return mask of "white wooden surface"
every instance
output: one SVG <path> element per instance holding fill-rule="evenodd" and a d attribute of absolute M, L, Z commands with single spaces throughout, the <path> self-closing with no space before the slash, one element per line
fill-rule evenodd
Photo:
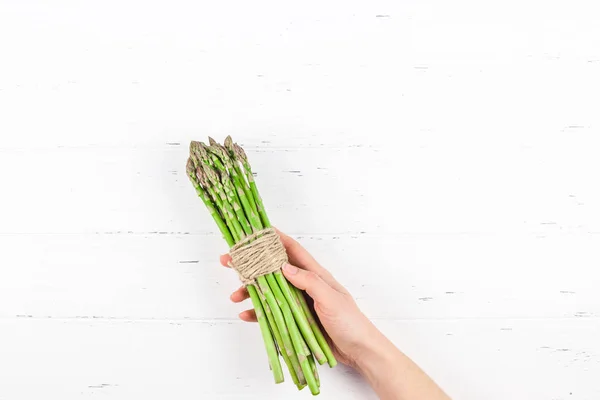
<path fill-rule="evenodd" d="M 351 290 L 366 313 L 456 399 L 579 400 L 600 398 L 600 191 L 598 186 L 600 127 L 600 28 L 594 1 L 378 1 L 370 2 L 190 1 L 0 1 L 0 399 L 91 399 L 307 398 L 308 392 L 296 393 L 291 384 L 272 385 L 257 327 L 239 322 L 227 295 L 238 286 L 233 274 L 217 266 L 217 255 L 227 250 L 186 179 L 184 169 L 188 141 L 211 135 L 221 140 L 228 133 L 247 148 L 273 222 L 302 241 Z M 372 399 L 374 395 L 351 370 L 323 370 L 322 399 Z"/>

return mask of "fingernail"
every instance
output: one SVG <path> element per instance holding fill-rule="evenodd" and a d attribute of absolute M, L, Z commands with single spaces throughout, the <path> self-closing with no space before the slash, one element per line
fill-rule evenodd
<path fill-rule="evenodd" d="M 298 268 L 290 264 L 285 264 L 283 268 L 284 268 L 285 272 L 289 274 L 290 275 L 294 275 L 298 272 Z"/>

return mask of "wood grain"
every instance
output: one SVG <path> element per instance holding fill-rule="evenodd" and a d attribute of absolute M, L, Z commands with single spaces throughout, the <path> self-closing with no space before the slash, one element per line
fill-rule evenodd
<path fill-rule="evenodd" d="M 593 0 L 560 3 L 510 0 L 495 4 L 472 1 L 304 1 L 300 3 L 178 0 L 167 3 L 111 0 L 95 4 L 70 0 L 17 2 L 0 0 L 0 348 L 0 399 L 79 398 L 143 399 L 306 398 L 290 385 L 272 385 L 257 327 L 235 320 L 240 308 L 226 299 L 239 284 L 232 272 L 217 265 L 217 257 L 227 249 L 184 175 L 188 140 L 231 135 L 248 150 L 271 220 L 302 243 L 349 288 L 365 312 L 456 399 L 595 400 L 600 397 L 600 295 L 598 291 L 600 256 L 600 190 L 598 184 L 600 139 L 600 29 Z M 354 372 L 341 368 L 323 371 L 323 399 L 361 399 L 375 396 Z"/>

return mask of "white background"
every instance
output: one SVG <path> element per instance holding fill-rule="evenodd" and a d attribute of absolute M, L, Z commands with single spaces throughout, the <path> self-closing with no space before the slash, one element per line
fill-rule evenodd
<path fill-rule="evenodd" d="M 298 239 L 348 287 L 368 316 L 456 399 L 597 400 L 600 396 L 600 157 L 600 26 L 594 1 L 301 1 L 34 1 L 0 0 L 0 399 L 91 399 L 308 398 L 308 391 L 297 393 L 291 382 L 274 386 L 257 327 L 235 319 L 241 308 L 228 302 L 228 294 L 239 286 L 234 275 L 216 262 L 227 248 L 184 174 L 188 143 L 210 135 L 221 140 L 229 133 L 248 150 L 272 222 Z M 350 369 L 322 370 L 322 399 L 358 399 L 375 397 Z"/>

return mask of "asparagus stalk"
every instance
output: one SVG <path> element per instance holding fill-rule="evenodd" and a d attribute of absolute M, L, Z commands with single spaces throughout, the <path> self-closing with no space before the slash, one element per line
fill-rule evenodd
<path fill-rule="evenodd" d="M 267 353 L 270 367 L 273 373 L 274 379 L 276 383 L 281 383 L 284 379 L 283 374 L 271 332 L 264 315 L 264 311 L 260 302 L 258 295 L 254 286 L 249 285 L 248 289 L 255 311 Z M 187 173 L 196 191 L 205 204 L 223 235 L 223 236 L 230 247 L 234 245 L 236 241 L 216 210 L 206 193 L 200 185 L 194 169 L 194 163 L 190 158 L 186 168 Z"/>
<path fill-rule="evenodd" d="M 272 289 L 280 307 L 290 332 L 292 343 L 299 360 L 300 366 L 305 377 L 312 394 L 317 395 L 319 392 L 319 387 L 316 382 L 316 378 L 309 362 L 308 358 L 311 354 L 305 341 L 294 319 L 294 316 L 286 299 L 278 286 L 276 279 L 273 274 L 268 274 L 266 277 L 267 281 Z"/>
<path fill-rule="evenodd" d="M 285 297 L 289 304 L 297 324 L 313 354 L 319 364 L 324 364 L 327 360 L 322 349 L 317 341 L 315 336 L 311 329 L 306 316 L 293 297 L 290 286 L 282 273 L 278 271 L 274 273 L 274 274 Z"/>
<path fill-rule="evenodd" d="M 266 319 L 264 313 L 256 288 L 252 285 L 248 285 L 248 290 L 257 318 L 260 327 L 268 357 L 270 367 L 273 373 L 275 382 L 280 383 L 284 381 L 283 373 L 275 345 Z"/>
<path fill-rule="evenodd" d="M 218 197 L 213 189 L 208 183 L 206 179 L 206 175 L 204 174 L 203 170 L 199 165 L 198 160 L 192 155 L 190 157 L 196 166 L 196 176 L 200 184 L 206 191 L 216 206 L 219 211 L 222 218 L 225 222 L 229 231 L 228 233 L 235 232 L 235 229 L 232 223 L 231 216 L 227 212 L 219 196 Z"/>
<path fill-rule="evenodd" d="M 276 382 L 280 382 L 283 378 L 275 344 L 278 346 L 295 384 L 301 389 L 307 384 L 314 395 L 319 393 L 320 382 L 314 358 L 321 364 L 328 361 L 331 367 L 337 363 L 301 291 L 290 285 L 280 271 L 276 272 L 257 278 L 257 286 L 249 285 L 248 290 L 257 314 L 269 360 Z M 208 146 L 201 142 L 191 142 L 190 147 L 190 158 L 188 162 L 188 174 L 198 194 L 206 205 L 230 247 L 251 233 L 271 226 L 256 185 L 249 161 L 243 149 L 232 141 L 228 135 L 223 147 L 210 137 Z"/>
<path fill-rule="evenodd" d="M 294 347 L 292 340 L 290 339 L 289 326 L 286 322 L 282 313 L 281 304 L 285 299 L 281 293 L 274 292 L 268 282 L 267 277 L 263 276 L 257 278 L 259 292 L 264 296 L 273 316 L 275 327 L 279 332 L 282 339 L 281 344 L 283 353 L 284 352 L 291 358 L 290 362 L 296 367 Z M 243 228 L 246 234 L 251 233 L 252 231 L 246 218 L 237 200 L 234 196 L 230 195 L 226 198 L 231 204 L 232 208 L 235 210 L 238 221 Z M 226 174 L 222 174 L 220 182 L 221 186 L 217 186 L 219 190 L 223 187 L 231 185 Z M 213 183 L 218 184 L 219 182 L 213 177 Z M 261 226 L 256 226 L 257 229 L 261 229 Z M 300 373 L 300 368 L 296 373 Z"/>
<path fill-rule="evenodd" d="M 289 322 L 285 317 L 284 309 L 280 302 L 280 298 L 276 298 L 271 289 L 265 277 L 261 277 L 257 278 L 257 284 L 260 291 L 264 296 L 267 304 L 270 308 L 274 316 L 275 324 L 281 335 L 282 339 L 282 345 L 281 352 L 287 354 L 290 359 L 293 368 L 298 376 L 303 375 L 308 383 L 308 379 L 304 372 L 304 368 L 301 368 L 300 356 L 297 353 L 292 334 L 292 327 Z"/>
<path fill-rule="evenodd" d="M 262 224 L 255 205 L 253 195 L 245 181 L 244 176 L 239 174 L 235 167 L 234 162 L 226 148 L 217 143 L 213 143 L 207 150 L 210 152 L 222 163 L 229 173 L 230 177 L 230 181 L 234 188 L 240 200 L 241 204 L 250 224 L 256 229 L 262 229 Z"/>
<path fill-rule="evenodd" d="M 296 354 L 289 355 L 283 346 L 283 339 L 275 321 L 273 313 L 266 301 L 266 298 L 259 291 L 259 297 L 266 316 L 276 341 L 279 347 L 280 352 L 287 366 L 293 381 L 295 383 L 299 390 L 306 386 L 306 381 L 302 372 L 296 359 L 296 367 L 292 362 L 292 357 Z"/>
<path fill-rule="evenodd" d="M 320 380 L 318 372 L 314 358 L 312 354 L 311 353 L 308 357 L 308 361 L 312 371 L 315 378 L 316 383 L 319 388 L 320 388 Z"/>
<path fill-rule="evenodd" d="M 310 354 L 299 330 L 297 325 L 294 322 L 294 317 L 286 304 L 283 302 L 282 307 L 287 323 L 289 327 L 293 345 L 297 355 L 308 386 L 313 395 L 318 395 L 320 392 L 319 386 L 316 381 L 316 377 L 314 376 L 308 360 Z"/>
<path fill-rule="evenodd" d="M 306 341 L 309 345 L 312 351 L 314 356 L 320 364 L 329 362 L 330 367 L 336 366 L 337 362 L 331 350 L 310 310 L 307 305 L 303 307 L 298 298 L 293 295 L 292 288 L 297 291 L 298 289 L 289 284 L 281 272 L 275 272 L 274 274 L 282 291 L 289 303 L 293 313 L 297 320 L 298 325 Z M 234 158 L 244 165 L 249 180 L 254 186 L 253 194 L 255 192 L 254 200 L 260 201 L 259 210 L 262 210 L 261 219 L 267 222 L 262 224 L 265 227 L 270 227 L 270 222 L 262 205 L 262 201 L 255 184 L 249 161 L 243 149 L 236 144 L 233 144 L 231 140 L 225 140 L 226 147 L 230 148 L 233 152 Z M 220 146 L 214 142 L 213 147 Z M 302 300 L 306 299 L 301 295 Z"/>
<path fill-rule="evenodd" d="M 290 340 L 295 323 L 285 297 L 281 291 L 273 274 L 269 274 L 256 279 L 260 290 L 266 299 L 266 303 L 271 310 L 276 327 L 280 331 L 280 335 L 282 339 L 282 353 L 285 352 L 290 358 L 290 362 L 298 376 L 306 375 L 306 371 L 310 370 L 300 360 L 300 355 L 296 353 L 296 346 L 300 344 L 306 356 L 310 353 L 301 336 Z M 233 171 L 232 163 L 226 150 L 212 141 L 209 150 L 219 158 L 229 171 Z M 248 203 L 244 205 L 244 209 L 249 217 L 250 223 L 255 232 L 263 228 L 260 218 L 254 218 L 253 208 Z M 244 190 L 240 186 L 243 184 L 238 180 L 234 180 L 233 185 L 237 187 L 240 198 L 246 198 Z M 311 393 L 316 390 L 313 383 L 311 389 Z M 305 377 L 311 387 L 311 385 L 309 377 Z M 243 216 L 238 215 L 238 219 L 243 219 Z M 290 314 L 286 316 L 286 311 Z M 224 183 L 225 186 L 230 183 Z"/>
<path fill-rule="evenodd" d="M 270 227 L 271 225 L 270 221 L 267 215 L 261 198 L 258 191 L 251 168 L 244 150 L 238 145 L 235 142 L 232 146 L 235 159 L 243 165 L 249 185 L 253 195 L 254 201 L 255 199 L 257 209 L 263 224 L 266 227 Z"/>
<path fill-rule="evenodd" d="M 294 286 L 291 286 L 294 298 L 303 311 L 307 318 L 309 324 L 317 340 L 327 359 L 328 364 L 332 368 L 337 365 L 337 361 L 321 329 L 319 324 L 316 320 L 311 309 L 310 308 L 302 291 Z"/>
<path fill-rule="evenodd" d="M 274 274 L 285 297 L 290 306 L 299 328 L 316 359 L 321 365 L 328 361 L 309 324 L 307 317 L 301 307 L 298 305 L 291 292 L 290 286 L 281 272 L 275 272 Z M 238 145 L 234 143 L 231 147 L 233 148 L 235 158 L 244 166 L 249 183 L 253 193 L 253 197 L 256 201 L 258 210 L 261 217 L 262 226 L 267 227 L 271 226 L 255 183 L 249 161 L 243 149 Z"/>
<path fill-rule="evenodd" d="M 187 173 L 198 195 L 204 203 L 212 217 L 216 223 L 224 238 L 227 243 L 231 246 L 235 243 L 228 228 L 224 223 L 219 214 L 212 204 L 207 194 L 204 190 L 200 185 L 195 174 L 192 160 L 188 160 L 187 167 Z"/>
<path fill-rule="evenodd" d="M 254 214 L 258 217 L 258 210 L 256 205 L 256 201 L 253 197 L 252 192 L 246 180 L 245 175 L 240 166 L 240 164 L 235 158 L 234 148 L 233 143 L 231 136 L 227 136 L 224 142 L 224 147 L 227 153 L 230 157 L 232 161 L 232 176 L 233 176 L 240 180 L 241 186 L 250 202 L 251 207 Z"/>
<path fill-rule="evenodd" d="M 233 185 L 226 173 L 221 173 L 220 175 L 223 186 L 226 192 L 227 197 L 229 202 L 232 206 L 237 218 L 241 225 L 246 235 L 249 235 L 253 233 L 252 228 L 247 219 L 244 213 L 244 211 L 239 201 Z"/>
<path fill-rule="evenodd" d="M 204 165 L 203 170 L 209 181 L 212 185 L 214 192 L 219 196 L 228 215 L 231 220 L 234 227 L 235 232 L 240 239 L 245 238 L 245 231 L 240 222 L 236 216 L 237 215 L 229 201 L 231 199 L 227 196 L 226 191 L 219 178 L 216 172 L 208 166 Z"/>

